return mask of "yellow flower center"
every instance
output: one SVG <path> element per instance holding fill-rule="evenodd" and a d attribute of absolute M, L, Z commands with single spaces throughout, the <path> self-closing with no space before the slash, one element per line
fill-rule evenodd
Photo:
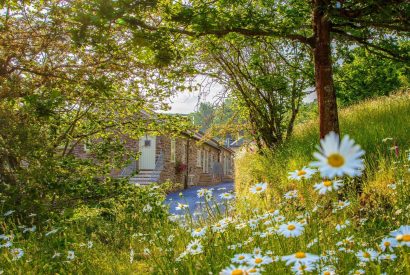
<path fill-rule="evenodd" d="M 364 252 L 363 255 L 364 258 L 370 258 L 371 256 L 368 252 Z"/>
<path fill-rule="evenodd" d="M 390 242 L 386 241 L 385 243 L 384 241 L 384 246 L 388 247 L 392 244 Z"/>
<path fill-rule="evenodd" d="M 275 209 L 271 209 L 267 212 L 272 213 L 276 212 L 275 211 Z"/>
<path fill-rule="evenodd" d="M 342 166 L 345 162 L 345 160 L 343 156 L 338 153 L 335 153 L 328 156 L 327 160 L 329 165 L 337 168 Z"/>
<path fill-rule="evenodd" d="M 330 181 L 325 181 L 323 182 L 324 186 L 328 187 L 332 186 L 332 182 Z"/>
<path fill-rule="evenodd" d="M 399 235 L 395 238 L 399 241 L 410 242 L 410 234 L 407 234 L 403 235 Z"/>
<path fill-rule="evenodd" d="M 245 257 L 242 255 L 241 254 L 238 258 L 239 260 L 243 260 Z"/>
<path fill-rule="evenodd" d="M 306 171 L 302 170 L 299 170 L 297 174 L 298 176 L 302 176 L 306 174 Z"/>
<path fill-rule="evenodd" d="M 297 252 L 296 254 L 295 252 L 295 257 L 298 259 L 306 258 L 306 254 L 303 252 Z"/>
<path fill-rule="evenodd" d="M 251 268 L 253 269 L 248 270 L 248 273 L 256 273 L 257 272 L 256 268 Z"/>
<path fill-rule="evenodd" d="M 201 232 L 201 229 L 199 228 L 194 231 L 198 233 Z"/>
<path fill-rule="evenodd" d="M 330 271 L 326 271 L 322 274 L 325 275 L 331 275 L 331 272 Z"/>
<path fill-rule="evenodd" d="M 255 189 L 257 190 L 255 191 L 261 191 L 262 189 L 262 187 L 261 186 L 257 186 Z"/>
<path fill-rule="evenodd" d="M 307 268 L 305 265 L 300 265 L 299 268 L 299 270 L 303 271 L 304 270 Z"/>
<path fill-rule="evenodd" d="M 235 269 L 237 270 L 233 270 L 231 274 L 232 275 L 242 275 L 245 273 L 240 269 Z"/>
<path fill-rule="evenodd" d="M 293 230 L 297 227 L 295 225 L 291 224 L 287 226 L 287 229 L 289 230 Z"/>
<path fill-rule="evenodd" d="M 263 260 L 260 258 L 256 258 L 255 261 L 256 264 L 260 264 Z"/>
<path fill-rule="evenodd" d="M 340 206 L 344 206 L 346 204 L 342 201 L 339 201 L 338 205 Z"/>

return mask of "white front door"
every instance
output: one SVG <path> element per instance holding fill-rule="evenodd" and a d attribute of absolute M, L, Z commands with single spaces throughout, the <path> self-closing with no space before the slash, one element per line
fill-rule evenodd
<path fill-rule="evenodd" d="M 140 138 L 139 143 L 139 150 L 141 153 L 139 160 L 139 169 L 142 170 L 151 170 L 155 169 L 156 144 L 156 137 L 154 136 L 144 136 Z"/>

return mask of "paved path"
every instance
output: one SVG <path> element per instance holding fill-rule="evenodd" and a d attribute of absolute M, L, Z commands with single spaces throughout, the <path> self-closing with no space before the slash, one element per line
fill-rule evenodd
<path fill-rule="evenodd" d="M 175 192 L 168 194 L 165 202 L 170 205 L 170 213 L 175 214 L 182 214 L 183 211 L 174 210 L 178 203 L 188 204 L 191 212 L 192 213 L 199 208 L 198 201 L 203 201 L 203 198 L 199 199 L 197 196 L 197 190 L 204 188 L 209 189 L 213 189 L 213 193 L 215 198 L 220 202 L 219 194 L 227 192 L 233 192 L 234 188 L 234 182 L 226 182 L 210 186 L 194 186 L 189 188 L 182 191 Z M 184 196 L 181 198 L 180 193 Z"/>

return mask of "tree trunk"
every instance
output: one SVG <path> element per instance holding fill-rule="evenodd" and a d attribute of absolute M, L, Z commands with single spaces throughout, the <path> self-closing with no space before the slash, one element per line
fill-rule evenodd
<path fill-rule="evenodd" d="M 320 138 L 323 138 L 327 134 L 332 131 L 339 134 L 339 126 L 336 95 L 333 83 L 332 63 L 331 56 L 331 44 L 330 31 L 331 25 L 326 14 L 327 6 L 330 4 L 328 0 L 314 0 L 313 18 L 314 38 L 315 38 L 314 49 L 315 79 L 315 83 L 319 110 L 320 130 Z"/>

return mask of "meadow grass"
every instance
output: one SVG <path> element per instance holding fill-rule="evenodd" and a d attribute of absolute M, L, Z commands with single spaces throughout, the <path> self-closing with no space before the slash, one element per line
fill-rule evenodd
<path fill-rule="evenodd" d="M 72 213 L 64 218 L 64 211 L 58 212 L 62 217 L 44 220 L 36 216 L 24 219 L 5 214 L 10 209 L 1 209 L 0 227 L 1 245 L 11 242 L 12 246 L 0 248 L 0 271 L 9 274 L 248 274 L 410 274 L 410 226 L 410 177 L 408 152 L 404 151 L 409 149 L 410 103 L 408 94 L 366 102 L 341 111 L 341 126 L 343 134 L 347 133 L 366 150 L 365 165 L 362 175 L 337 177 L 344 184 L 340 189 L 320 195 L 314 185 L 323 180 L 323 176 L 316 172 L 310 179 L 290 180 L 287 173 L 308 165 L 313 159 L 312 154 L 319 142 L 315 121 L 297 127 L 294 139 L 274 152 L 268 152 L 264 155 L 253 153 L 239 154 L 236 164 L 236 199 L 216 200 L 211 189 L 199 190 L 198 199 L 205 209 L 201 214 L 193 214 L 183 204 L 179 206 L 180 215 L 168 215 L 161 186 L 151 186 L 138 189 L 138 199 L 131 197 L 122 203 L 106 202 L 94 208 L 82 207 L 71 209 Z M 298 257 L 304 261 L 286 264 L 287 257 Z M 38 227 L 32 232 L 26 230 L 34 225 Z M 16 248 L 20 248 L 25 254 L 18 255 Z"/>

